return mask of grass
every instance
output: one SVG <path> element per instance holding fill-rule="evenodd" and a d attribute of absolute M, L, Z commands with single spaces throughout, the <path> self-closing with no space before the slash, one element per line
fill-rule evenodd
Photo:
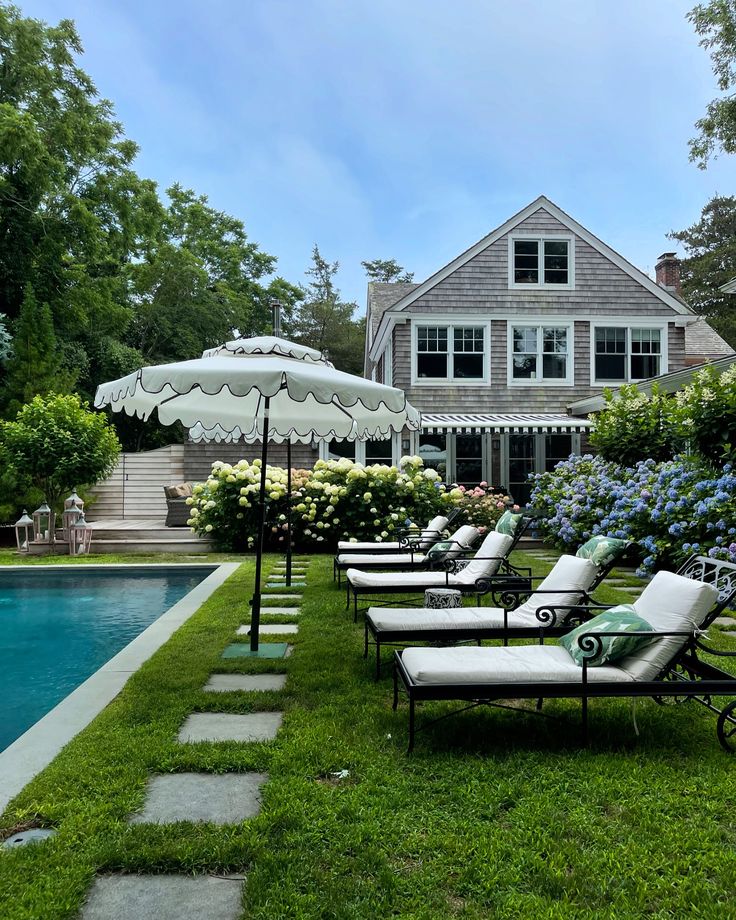
<path fill-rule="evenodd" d="M 330 559 L 316 556 L 310 568 L 293 655 L 284 661 L 222 660 L 219 656 L 246 614 L 253 566 L 246 562 L 130 681 L 123 693 L 15 800 L 2 819 L 4 829 L 33 820 L 59 828 L 50 843 L 0 854 L 0 916 L 5 920 L 74 918 L 95 872 L 245 872 L 244 916 L 261 920 L 277 918 L 409 918 L 413 920 L 503 918 L 710 918 L 736 918 L 736 807 L 733 794 L 734 761 L 717 746 L 713 718 L 696 704 L 661 707 L 647 700 L 636 706 L 641 737 L 633 733 L 630 701 L 594 701 L 591 705 L 592 744 L 585 750 L 579 746 L 579 703 L 564 700 L 546 707 L 560 722 L 492 709 L 469 712 L 420 735 L 416 754 L 406 757 L 406 709 L 391 712 L 389 679 L 375 685 L 362 654 L 362 632 L 344 610 L 344 593 L 332 587 Z M 148 775 L 187 770 L 269 772 L 261 815 L 230 828 L 186 823 L 170 827 L 127 825 L 127 816 L 142 805 Z M 246 712 L 283 709 L 285 723 L 275 743 L 177 745 L 174 736 L 187 714 L 197 710 Z M 284 671 L 290 676 L 283 692 L 204 694 L 201 689 L 211 672 Z M 630 600 L 631 595 L 608 588 L 597 593 L 602 602 Z M 432 716 L 451 710 L 450 704 L 430 704 Z M 265 621 L 284 622 L 290 618 L 265 616 Z M 534 560 L 536 573 L 549 567 Z M 348 769 L 343 781 L 331 775 Z"/>

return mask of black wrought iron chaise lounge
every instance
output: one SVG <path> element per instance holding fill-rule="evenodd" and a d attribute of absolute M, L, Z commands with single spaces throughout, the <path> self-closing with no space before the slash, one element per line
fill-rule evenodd
<path fill-rule="evenodd" d="M 546 577 L 532 576 L 530 582 L 540 582 L 530 590 L 509 584 L 491 587 L 491 594 L 497 605 L 492 607 L 467 607 L 448 609 L 369 607 L 365 617 L 364 658 L 368 657 L 371 642 L 376 646 L 376 680 L 380 675 L 382 645 L 403 645 L 426 642 L 452 642 L 489 640 L 536 639 L 543 628 L 548 636 L 556 637 L 568 631 L 575 624 L 570 622 L 572 607 L 579 611 L 581 605 L 589 605 L 592 594 L 628 551 L 630 543 L 616 539 L 607 556 L 598 564 L 588 558 L 569 555 L 561 556 Z"/>
<path fill-rule="evenodd" d="M 348 553 L 392 553 L 406 551 L 412 547 L 420 551 L 425 551 L 442 538 L 443 532 L 461 515 L 461 510 L 457 507 L 447 511 L 446 516 L 442 515 L 435 516 L 423 529 L 415 528 L 403 528 L 392 535 L 397 539 L 390 541 L 339 541 L 337 545 L 337 554 Z"/>
<path fill-rule="evenodd" d="M 472 551 L 472 547 L 480 537 L 479 531 L 471 525 L 462 525 L 446 540 L 442 539 L 425 551 L 414 547 L 410 544 L 407 550 L 401 552 L 381 554 L 337 554 L 333 561 L 333 579 L 337 579 L 338 587 L 341 583 L 341 572 L 351 568 L 358 568 L 362 571 L 416 571 L 427 570 L 445 560 L 456 558 L 460 555 Z"/>
<path fill-rule="evenodd" d="M 736 699 L 719 709 L 711 699 L 717 696 L 736 697 L 736 677 L 702 658 L 701 653 L 732 658 L 736 653 L 715 650 L 704 642 L 701 631 L 736 597 L 736 565 L 700 557 L 688 560 L 687 575 L 659 571 L 632 606 L 650 626 L 652 631 L 640 634 L 651 642 L 612 664 L 596 665 L 606 637 L 631 636 L 624 632 L 592 632 L 578 639 L 584 656 L 580 667 L 565 648 L 555 643 L 519 646 L 491 647 L 409 648 L 394 653 L 394 710 L 398 705 L 400 686 L 409 699 L 409 752 L 413 749 L 416 735 L 415 708 L 418 702 L 437 700 L 456 700 L 471 704 L 464 709 L 510 699 L 572 698 L 581 700 L 583 736 L 587 740 L 589 699 L 609 697 L 690 697 L 718 714 L 717 732 L 720 743 L 727 751 L 736 751 Z"/>
<path fill-rule="evenodd" d="M 448 571 L 459 563 L 451 560 L 446 571 L 396 572 L 364 572 L 358 569 L 349 568 L 346 574 L 347 608 L 353 597 L 353 618 L 357 623 L 358 607 L 358 598 L 363 595 L 386 595 L 390 594 L 421 595 L 429 587 L 451 587 L 459 590 L 464 594 L 476 595 L 479 603 L 482 595 L 488 591 L 492 585 L 503 580 L 518 587 L 529 587 L 530 570 L 517 568 L 509 563 L 508 556 L 513 544 L 512 536 L 492 531 L 486 537 L 474 556 L 458 571 Z"/>

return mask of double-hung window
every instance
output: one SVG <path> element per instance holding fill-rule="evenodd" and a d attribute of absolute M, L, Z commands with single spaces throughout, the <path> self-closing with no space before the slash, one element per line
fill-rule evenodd
<path fill-rule="evenodd" d="M 568 383 L 572 380 L 571 337 L 571 329 L 567 326 L 545 325 L 514 325 L 511 329 L 510 377 L 513 382 Z"/>
<path fill-rule="evenodd" d="M 663 331 L 659 328 L 633 328 L 596 326 L 594 334 L 594 379 L 599 382 L 624 382 L 644 379 L 659 375 L 662 371 L 662 345 Z"/>
<path fill-rule="evenodd" d="M 484 380 L 486 376 L 485 361 L 485 348 L 486 326 L 449 325 L 438 326 L 420 325 L 417 327 L 416 348 L 416 378 L 422 380 Z"/>
<path fill-rule="evenodd" d="M 573 286 L 572 247 L 572 240 L 552 237 L 540 237 L 536 238 L 512 238 L 510 254 L 510 287 L 520 287 L 569 288 Z"/>

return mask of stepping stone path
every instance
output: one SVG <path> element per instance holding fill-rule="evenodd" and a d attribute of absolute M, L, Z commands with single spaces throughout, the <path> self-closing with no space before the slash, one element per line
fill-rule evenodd
<path fill-rule="evenodd" d="M 155 776 L 149 779 L 146 799 L 143 810 L 130 818 L 130 823 L 170 824 L 181 821 L 210 822 L 217 824 L 234 824 L 255 816 L 260 812 L 261 804 L 260 787 L 269 779 L 266 773 L 251 773 L 209 774 L 205 773 L 176 773 Z"/>
<path fill-rule="evenodd" d="M 298 607 L 272 606 L 261 606 L 261 615 L 269 613 L 270 614 L 288 614 L 296 617 L 300 612 Z"/>
<path fill-rule="evenodd" d="M 213 674 L 203 689 L 208 692 L 259 691 L 267 691 L 271 690 L 278 691 L 284 688 L 287 678 L 286 674 Z"/>
<path fill-rule="evenodd" d="M 258 652 L 251 652 L 249 643 L 233 643 L 225 648 L 222 654 L 222 658 L 228 659 L 257 657 L 263 659 L 278 659 L 290 656 L 293 648 L 286 643 L 276 642 L 278 643 L 261 643 Z"/>
<path fill-rule="evenodd" d="M 178 740 L 182 743 L 209 741 L 221 742 L 225 741 L 248 742 L 259 742 L 273 740 L 281 725 L 283 716 L 282 712 L 262 712 L 247 714 L 217 713 L 193 713 L 188 716 L 178 734 Z"/>
<path fill-rule="evenodd" d="M 262 601 L 267 599 L 290 600 L 295 600 L 300 601 L 304 597 L 300 594 L 294 594 L 282 593 L 278 593 L 266 594 L 262 594 L 261 597 Z M 265 609 L 263 606 L 261 610 Z"/>
<path fill-rule="evenodd" d="M 283 587 L 289 587 L 290 589 L 306 587 L 306 583 L 303 581 L 298 582 L 293 580 L 290 585 L 286 586 L 285 584 L 276 582 L 268 581 L 265 586 L 267 589 L 271 589 Z"/>
<path fill-rule="evenodd" d="M 719 616 L 713 620 L 713 625 L 725 627 L 731 627 L 732 629 L 736 629 L 736 619 L 728 616 Z"/>
<path fill-rule="evenodd" d="M 259 635 L 296 634 L 299 630 L 298 624 L 259 624 Z M 250 635 L 250 625 L 243 625 L 238 628 L 237 635 Z"/>
<path fill-rule="evenodd" d="M 187 917 L 202 920 L 238 920 L 242 913 L 241 893 L 243 877 L 217 878 L 208 876 L 164 875 L 142 875 L 128 874 L 99 876 L 95 879 L 81 914 L 81 920 L 142 920 L 149 917 L 158 920 L 182 920 Z"/>

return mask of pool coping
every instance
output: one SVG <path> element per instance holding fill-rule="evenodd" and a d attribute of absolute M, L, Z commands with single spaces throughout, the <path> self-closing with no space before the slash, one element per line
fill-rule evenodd
<path fill-rule="evenodd" d="M 116 570 L 170 568 L 215 569 L 196 586 L 40 719 L 0 754 L 0 814 L 20 791 L 58 755 L 61 750 L 101 712 L 121 691 L 132 674 L 158 650 L 242 564 L 237 562 L 180 564 L 168 562 L 145 564 L 87 564 L 83 569 Z M 2 566 L 0 571 L 19 570 L 48 570 L 77 571 L 77 567 L 66 565 Z"/>

